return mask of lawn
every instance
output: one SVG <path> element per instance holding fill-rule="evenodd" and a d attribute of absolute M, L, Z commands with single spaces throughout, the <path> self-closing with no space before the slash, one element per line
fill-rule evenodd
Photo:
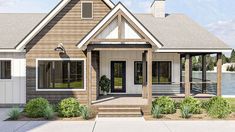
<path fill-rule="evenodd" d="M 227 100 L 231 103 L 233 112 L 235 112 L 235 98 L 228 98 Z"/>

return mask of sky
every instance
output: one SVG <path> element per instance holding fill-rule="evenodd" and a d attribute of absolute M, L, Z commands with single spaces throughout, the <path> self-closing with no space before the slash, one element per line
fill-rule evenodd
<path fill-rule="evenodd" d="M 235 0 L 166 0 L 166 13 L 183 13 L 185 14 L 214 34 L 222 40 L 233 48 L 235 48 Z M 46 13 L 50 11 L 60 0 L 0 0 L 0 12 L 3 13 L 9 12 L 12 13 L 27 13 L 31 12 L 36 13 Z M 150 6 L 153 0 L 111 0 L 115 3 L 120 1 L 130 10 L 134 13 L 150 13 Z"/>

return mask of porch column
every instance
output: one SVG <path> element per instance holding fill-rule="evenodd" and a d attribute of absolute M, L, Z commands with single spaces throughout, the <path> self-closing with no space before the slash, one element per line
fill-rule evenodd
<path fill-rule="evenodd" d="M 86 63 L 87 67 L 87 71 L 85 72 L 87 72 L 86 76 L 87 74 L 86 80 L 87 78 L 87 84 L 86 88 L 87 86 L 88 100 L 88 106 L 91 106 L 92 97 L 92 93 L 91 95 L 92 91 L 91 92 L 92 88 L 92 84 L 91 81 L 92 83 L 91 77 L 91 73 L 92 75 L 91 70 L 91 63 L 92 57 L 91 59 L 92 53 L 93 52 L 89 49 L 87 49 L 87 65 Z"/>
<path fill-rule="evenodd" d="M 148 103 L 151 108 L 152 104 L 152 49 L 150 49 L 148 50 L 147 61 L 147 81 L 148 95 Z"/>
<path fill-rule="evenodd" d="M 202 93 L 206 93 L 207 92 L 206 89 L 207 91 L 206 86 L 207 88 L 206 83 L 206 70 L 207 72 L 206 63 L 206 55 L 204 55 L 206 54 L 202 55 Z"/>
<path fill-rule="evenodd" d="M 222 94 L 222 53 L 217 53 L 217 96 L 221 96 Z"/>
<path fill-rule="evenodd" d="M 188 54 L 186 54 L 185 59 L 185 96 L 190 96 L 190 85 L 191 87 L 190 82 L 190 55 Z"/>
<path fill-rule="evenodd" d="M 143 55 L 142 53 L 142 73 L 143 79 L 142 77 L 143 82 L 142 87 L 142 97 L 145 99 L 147 99 L 147 59 L 146 61 L 147 55 L 147 51 L 144 51 Z"/>

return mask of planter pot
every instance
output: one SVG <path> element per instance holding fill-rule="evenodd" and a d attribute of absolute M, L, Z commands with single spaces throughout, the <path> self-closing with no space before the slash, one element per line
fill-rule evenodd
<path fill-rule="evenodd" d="M 104 97 L 105 96 L 108 94 L 105 90 L 103 93 Z"/>

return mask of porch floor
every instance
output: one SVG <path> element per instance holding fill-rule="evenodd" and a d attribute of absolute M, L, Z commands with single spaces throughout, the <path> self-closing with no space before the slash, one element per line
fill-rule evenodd
<path fill-rule="evenodd" d="M 92 102 L 92 105 L 97 106 L 101 105 L 103 106 L 108 105 L 106 106 L 111 105 L 118 105 L 116 106 L 120 105 L 137 106 L 141 106 L 148 105 L 148 100 L 146 99 L 144 99 L 140 96 L 142 95 L 108 95 L 106 96 L 100 96 L 98 99 L 98 100 Z"/>

